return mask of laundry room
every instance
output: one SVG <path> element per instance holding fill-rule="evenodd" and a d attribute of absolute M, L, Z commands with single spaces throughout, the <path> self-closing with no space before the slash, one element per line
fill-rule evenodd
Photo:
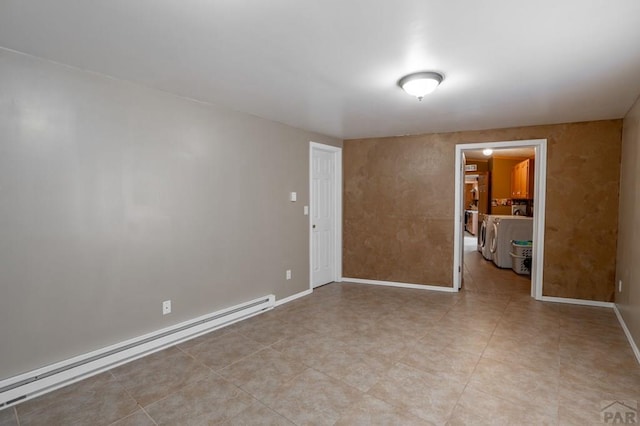
<path fill-rule="evenodd" d="M 465 150 L 464 213 L 464 260 L 463 289 L 485 291 L 500 293 L 528 292 L 531 287 L 533 232 L 535 149 L 531 147 L 512 148 L 473 150 Z"/>

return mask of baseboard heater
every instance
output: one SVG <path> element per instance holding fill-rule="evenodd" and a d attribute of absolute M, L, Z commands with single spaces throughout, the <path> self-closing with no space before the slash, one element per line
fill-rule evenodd
<path fill-rule="evenodd" d="M 110 346 L 0 381 L 0 410 L 84 379 L 174 345 L 259 314 L 273 308 L 275 304 L 275 295 L 268 295 L 263 297 L 221 310 Z"/>

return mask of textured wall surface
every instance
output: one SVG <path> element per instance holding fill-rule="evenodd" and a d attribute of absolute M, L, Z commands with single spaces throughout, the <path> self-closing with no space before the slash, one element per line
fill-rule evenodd
<path fill-rule="evenodd" d="M 386 138 L 350 140 L 344 142 L 344 228 L 343 275 L 347 277 L 443 286 L 452 286 L 455 144 L 462 143 L 538 139 L 548 139 L 546 231 L 543 291 L 545 295 L 606 301 L 613 301 L 622 119 L 602 121 Z"/>
<path fill-rule="evenodd" d="M 492 171 L 490 175 L 491 183 L 491 190 L 490 199 L 511 199 L 511 173 L 514 166 L 524 159 L 516 159 L 494 158 L 492 162 Z M 505 205 L 498 205 L 496 206 L 491 206 L 491 214 L 498 215 L 511 215 L 511 206 Z"/>
<path fill-rule="evenodd" d="M 616 303 L 636 343 L 640 345 L 640 201 L 640 98 L 624 119 L 621 171 L 619 224 L 619 235 L 618 239 L 616 281 L 620 280 L 623 282 L 622 291 L 616 295 Z"/>
<path fill-rule="evenodd" d="M 467 159 L 465 163 L 469 165 L 473 164 L 477 166 L 477 170 L 474 172 L 467 172 L 472 174 L 476 172 L 487 172 L 489 167 L 488 162 L 488 160 L 481 160 Z"/>

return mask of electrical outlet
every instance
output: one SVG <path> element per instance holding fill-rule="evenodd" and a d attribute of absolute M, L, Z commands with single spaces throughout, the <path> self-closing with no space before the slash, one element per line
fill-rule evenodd
<path fill-rule="evenodd" d="M 622 292 L 622 280 L 619 280 L 618 291 L 621 292 Z"/>
<path fill-rule="evenodd" d="M 291 280 L 292 276 L 291 270 L 286 270 L 286 280 Z"/>
<path fill-rule="evenodd" d="M 171 300 L 167 300 L 162 303 L 162 311 L 163 315 L 165 315 L 171 313 Z"/>

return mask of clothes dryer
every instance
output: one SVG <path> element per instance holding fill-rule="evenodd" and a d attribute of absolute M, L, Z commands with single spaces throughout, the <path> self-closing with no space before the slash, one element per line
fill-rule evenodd
<path fill-rule="evenodd" d="M 499 268 L 512 268 L 512 259 L 510 255 L 511 249 L 511 240 L 532 240 L 533 236 L 533 218 L 529 217 L 515 216 L 496 216 L 491 224 L 491 232 L 489 233 L 490 239 L 488 240 L 489 250 L 491 254 L 491 259 Z"/>

